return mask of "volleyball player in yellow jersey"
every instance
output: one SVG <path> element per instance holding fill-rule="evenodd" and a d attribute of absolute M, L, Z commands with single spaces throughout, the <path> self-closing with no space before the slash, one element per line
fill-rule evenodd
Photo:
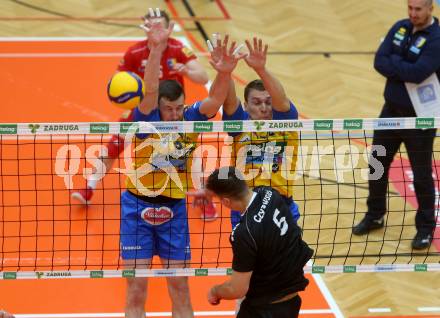
<path fill-rule="evenodd" d="M 240 169 L 244 166 L 248 185 L 252 187 L 263 186 L 271 186 L 280 192 L 290 209 L 296 222 L 300 216 L 298 206 L 292 199 L 293 191 L 293 181 L 287 177 L 292 173 L 286 169 L 295 169 L 299 139 L 297 132 L 283 132 L 281 128 L 279 132 L 228 133 L 234 138 L 234 150 L 235 166 Z M 245 86 L 243 106 L 236 95 L 233 81 L 231 80 L 230 87 L 227 98 L 223 106 L 223 120 L 277 120 L 298 119 L 298 113 L 293 103 L 288 99 L 281 83 L 266 69 L 266 61 L 268 45 L 264 45 L 261 39 L 253 38 L 253 43 L 246 41 L 249 53 L 245 58 L 246 64 L 255 71 L 260 78 L 249 83 Z M 231 210 L 231 221 L 233 228 L 240 220 L 240 212 Z M 260 128 L 264 130 L 265 126 Z"/>
<path fill-rule="evenodd" d="M 145 143 L 143 148 L 142 141 L 154 141 L 154 136 L 137 135 L 136 140 L 135 166 L 140 175 L 150 172 L 136 180 L 136 174 L 130 175 L 126 190 L 121 196 L 121 228 L 120 233 L 121 255 L 127 268 L 137 268 L 150 265 L 153 256 L 158 255 L 165 267 L 185 267 L 190 258 L 189 234 L 185 200 L 187 188 L 186 180 L 192 177 L 187 169 L 189 159 L 195 146 L 196 134 L 185 136 L 181 134 L 174 135 L 170 134 L 152 144 Z M 160 60 L 173 26 L 172 22 L 167 30 L 159 23 L 149 24 L 148 39 L 152 46 L 144 75 L 146 94 L 140 105 L 134 111 L 134 121 L 168 121 L 167 125 L 184 120 L 202 121 L 214 116 L 225 100 L 231 78 L 230 76 L 238 61 L 243 55 L 234 55 L 235 42 L 228 48 L 227 37 L 222 44 L 222 57 L 211 64 L 217 73 L 206 99 L 188 107 L 183 107 L 184 97 L 182 88 L 177 82 L 169 81 L 159 82 Z M 194 317 L 189 294 L 187 277 L 167 277 L 168 289 L 172 304 L 172 317 Z M 134 318 L 146 317 L 144 308 L 147 294 L 147 278 L 127 278 L 127 289 L 125 317 Z"/>

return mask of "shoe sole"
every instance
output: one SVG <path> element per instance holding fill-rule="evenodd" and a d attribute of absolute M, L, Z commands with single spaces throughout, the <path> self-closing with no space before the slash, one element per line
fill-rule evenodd
<path fill-rule="evenodd" d="M 74 201 L 76 201 L 82 204 L 83 205 L 87 205 L 91 203 L 90 201 L 84 199 L 84 197 L 78 193 L 72 193 L 71 195 L 71 199 Z"/>
<path fill-rule="evenodd" d="M 217 212 L 215 215 L 210 217 L 205 217 L 203 214 L 201 217 L 202 220 L 207 222 L 211 222 L 217 220 L 218 216 Z"/>
<path fill-rule="evenodd" d="M 359 233 L 355 233 L 352 229 L 352 233 L 355 235 L 360 236 L 365 235 L 371 232 L 372 231 L 381 229 L 385 226 L 383 224 L 382 225 L 378 225 L 376 227 L 376 225 L 371 227 L 366 231 L 361 232 Z"/>

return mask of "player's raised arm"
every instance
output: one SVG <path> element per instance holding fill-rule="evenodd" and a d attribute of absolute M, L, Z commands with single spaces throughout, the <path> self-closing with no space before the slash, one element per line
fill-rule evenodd
<path fill-rule="evenodd" d="M 267 70 L 266 66 L 266 62 L 268 47 L 268 45 L 263 43 L 262 39 L 254 37 L 252 43 L 248 40 L 245 41 L 247 47 L 249 51 L 249 55 L 245 59 L 245 60 L 249 67 L 253 68 L 263 82 L 265 88 L 269 93 L 272 99 L 272 107 L 277 111 L 282 112 L 286 112 L 290 110 L 290 104 L 289 100 L 286 95 L 285 91 L 281 83 L 271 72 Z"/>
<path fill-rule="evenodd" d="M 144 77 L 145 87 L 145 96 L 138 108 L 143 114 L 147 115 L 158 106 L 158 96 L 160 72 L 160 63 L 163 52 L 166 48 L 168 39 L 173 29 L 174 24 L 171 21 L 167 29 L 159 22 L 153 21 L 145 26 L 149 42 L 151 46 L 150 53 L 145 69 Z"/>
<path fill-rule="evenodd" d="M 236 42 L 232 42 L 230 46 L 228 43 L 230 36 L 226 35 L 224 41 L 218 41 L 215 49 L 211 51 L 211 59 L 210 64 L 217 72 L 217 73 L 209 92 L 209 96 L 203 101 L 200 107 L 200 112 L 208 117 L 213 117 L 217 112 L 222 104 L 224 103 L 230 88 L 231 74 L 240 59 L 244 58 L 245 54 L 236 52 Z"/>

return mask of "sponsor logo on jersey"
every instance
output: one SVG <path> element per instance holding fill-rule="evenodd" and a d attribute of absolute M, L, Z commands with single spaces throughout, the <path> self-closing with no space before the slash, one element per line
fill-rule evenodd
<path fill-rule="evenodd" d="M 173 218 L 173 214 L 172 210 L 167 207 L 154 208 L 152 207 L 147 207 L 141 212 L 141 216 L 144 221 L 152 225 L 160 225 L 165 223 L 169 221 Z"/>
<path fill-rule="evenodd" d="M 122 250 L 126 250 L 130 251 L 131 250 L 140 250 L 143 248 L 140 246 L 121 246 Z"/>
<path fill-rule="evenodd" d="M 416 40 L 416 41 L 414 45 L 416 46 L 414 47 L 421 48 L 426 42 L 426 38 L 422 36 L 420 37 Z"/>
<path fill-rule="evenodd" d="M 194 55 L 193 51 L 186 47 L 183 47 L 182 50 L 183 54 L 188 58 Z"/>
<path fill-rule="evenodd" d="M 262 204 L 259 211 L 255 216 L 254 214 L 254 221 L 261 223 L 265 215 L 265 210 L 272 196 L 272 191 L 267 190 L 262 201 Z"/>

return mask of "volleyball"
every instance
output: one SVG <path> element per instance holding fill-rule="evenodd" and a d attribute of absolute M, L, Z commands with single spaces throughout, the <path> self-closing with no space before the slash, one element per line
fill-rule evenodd
<path fill-rule="evenodd" d="M 132 72 L 127 72 L 123 71 L 117 73 L 113 75 L 108 84 L 107 90 L 108 96 L 111 102 L 116 106 L 126 109 L 132 109 L 139 105 L 144 96 L 145 88 L 143 80 L 136 74 Z"/>

